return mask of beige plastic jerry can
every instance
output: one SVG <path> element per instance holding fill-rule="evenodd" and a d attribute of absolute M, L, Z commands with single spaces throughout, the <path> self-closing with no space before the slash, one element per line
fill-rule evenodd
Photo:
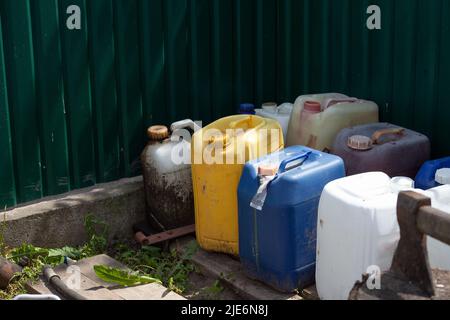
<path fill-rule="evenodd" d="M 287 146 L 300 145 L 306 146 L 321 151 L 330 151 L 337 135 L 342 129 L 357 125 L 379 122 L 379 114 L 377 104 L 371 101 L 363 100 L 346 96 L 338 93 L 327 93 L 323 94 L 305 95 L 297 98 L 290 120 L 286 144 Z"/>

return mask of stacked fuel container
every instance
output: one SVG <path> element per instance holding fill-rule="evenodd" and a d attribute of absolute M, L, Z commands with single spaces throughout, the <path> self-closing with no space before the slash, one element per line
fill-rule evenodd
<path fill-rule="evenodd" d="M 450 213 L 450 186 L 443 186 L 427 191 L 412 188 L 415 181 L 406 177 L 397 177 L 391 178 L 383 172 L 369 172 L 340 179 L 329 183 L 325 188 L 321 197 L 318 216 L 316 285 L 319 296 L 322 300 L 347 300 L 351 290 L 357 281 L 361 281 L 363 274 L 378 274 L 389 269 L 400 238 L 400 232 L 397 217 L 397 201 L 399 192 L 408 190 L 424 194 L 432 199 L 432 206 Z M 450 248 L 434 239 L 428 239 L 428 248 L 431 267 L 446 269 L 450 269 Z"/>
<path fill-rule="evenodd" d="M 391 177 L 400 176 L 405 176 L 414 179 L 421 166 L 430 158 L 430 141 L 425 135 L 402 127 L 387 123 L 374 123 L 343 129 L 337 136 L 332 149 L 332 153 L 342 158 L 345 162 L 347 175 L 353 175 L 367 172 L 380 171 L 385 173 Z"/>
<path fill-rule="evenodd" d="M 299 288 L 303 288 L 313 283 L 315 278 L 317 214 L 320 195 L 325 185 L 329 182 L 344 176 L 344 165 L 340 158 L 305 147 L 299 146 L 294 146 L 249 162 L 245 165 L 238 189 L 239 209 L 239 246 L 241 262 L 249 276 L 262 281 L 280 291 L 291 292 Z"/>
<path fill-rule="evenodd" d="M 289 123 L 293 107 L 293 105 L 289 103 L 284 103 L 278 106 L 276 103 L 269 102 L 263 104 L 261 109 L 255 109 L 256 115 L 266 118 L 272 119 L 278 121 L 282 127 L 284 139 L 286 141 L 288 130 Z"/>
<path fill-rule="evenodd" d="M 352 126 L 373 123 L 379 121 L 378 106 L 374 102 L 350 97 L 339 93 L 327 93 L 323 94 L 305 95 L 296 99 L 289 123 L 286 146 L 302 145 L 307 146 L 320 151 L 330 151 L 337 134 L 343 129 Z"/>
<path fill-rule="evenodd" d="M 428 161 L 422 166 L 418 173 L 416 177 L 416 187 L 422 189 L 426 190 L 443 185 L 450 185 L 450 156 L 445 158 Z"/>
<path fill-rule="evenodd" d="M 194 223 L 194 205 L 190 159 L 190 143 L 186 140 L 181 138 L 183 131 L 190 130 L 192 133 L 200 128 L 191 120 L 187 119 L 172 124 L 170 132 L 166 126 L 159 125 L 150 127 L 147 132 L 149 140 L 141 155 L 141 161 L 144 180 L 144 186 L 146 202 L 146 213 L 147 219 L 151 227 L 157 231 L 163 231 L 183 227 Z M 175 160 L 175 155 L 180 158 Z"/>
<path fill-rule="evenodd" d="M 238 212 L 237 189 L 244 165 L 248 161 L 281 150 L 284 146 L 282 130 L 279 123 L 273 120 L 251 115 L 238 115 L 221 119 L 196 132 L 193 137 L 191 150 L 192 154 L 192 174 L 195 208 L 196 237 L 199 244 L 204 250 L 239 255 L 238 230 Z"/>

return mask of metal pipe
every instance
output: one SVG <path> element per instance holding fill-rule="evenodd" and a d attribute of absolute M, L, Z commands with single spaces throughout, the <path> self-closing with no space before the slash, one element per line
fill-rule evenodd
<path fill-rule="evenodd" d="M 14 276 L 16 274 L 22 272 L 22 268 L 19 266 L 13 263 L 2 257 L 0 257 L 0 289 L 4 290 L 5 289 L 7 288 L 10 282 Z"/>
<path fill-rule="evenodd" d="M 49 284 L 64 298 L 68 300 L 88 300 L 88 299 L 77 292 L 71 289 L 63 282 L 58 274 L 56 274 L 54 270 L 49 266 L 45 266 L 43 271 L 44 277 Z"/>
<path fill-rule="evenodd" d="M 147 236 L 141 231 L 135 232 L 135 240 L 140 244 L 146 246 L 157 244 L 163 242 L 181 237 L 195 232 L 195 225 L 191 225 L 183 227 L 166 231 L 160 233 Z"/>
<path fill-rule="evenodd" d="M 39 301 L 48 300 L 52 300 L 56 301 L 61 300 L 58 296 L 54 295 L 47 295 L 29 294 L 21 294 L 23 295 L 19 295 L 13 298 L 13 300 L 19 301 L 20 300 Z"/>

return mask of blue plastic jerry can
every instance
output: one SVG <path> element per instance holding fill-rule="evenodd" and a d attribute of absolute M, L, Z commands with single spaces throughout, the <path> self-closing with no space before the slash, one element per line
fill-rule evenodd
<path fill-rule="evenodd" d="M 327 183 L 345 176 L 345 170 L 343 160 L 339 157 L 300 146 L 294 146 L 251 162 L 245 165 L 238 189 L 239 229 L 239 248 L 241 261 L 248 275 L 265 283 L 280 291 L 289 292 L 306 287 L 314 283 L 315 277 L 317 221 L 318 207 L 321 194 Z"/>
<path fill-rule="evenodd" d="M 416 177 L 415 183 L 415 187 L 419 189 L 427 190 L 444 184 L 450 184 L 449 178 L 450 166 L 450 157 L 429 161 L 424 164 L 421 168 Z"/>

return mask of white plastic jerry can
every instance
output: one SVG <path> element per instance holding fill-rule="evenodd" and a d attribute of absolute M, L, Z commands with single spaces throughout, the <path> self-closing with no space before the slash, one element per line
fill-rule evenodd
<path fill-rule="evenodd" d="M 319 206 L 317 240 L 316 282 L 319 297 L 323 300 L 347 300 L 350 292 L 356 282 L 361 280 L 363 274 L 377 269 L 384 271 L 389 269 L 400 237 L 396 211 L 396 204 L 399 191 L 412 189 L 413 181 L 407 178 L 391 180 L 386 174 L 379 172 L 374 172 L 348 177 L 333 181 L 326 186 L 322 194 Z"/>
<path fill-rule="evenodd" d="M 399 192 L 409 190 L 421 193 L 431 198 L 432 206 L 450 214 L 450 186 L 446 185 L 425 191 L 417 189 L 413 189 L 414 183 L 411 179 L 402 177 L 391 178 L 380 171 L 351 176 L 333 181 L 326 186 L 321 197 L 318 214 L 317 247 L 316 278 L 317 289 L 321 300 L 347 300 L 350 292 L 356 282 L 361 280 L 363 274 L 378 271 L 382 272 L 390 269 L 393 257 L 400 238 L 400 232 L 397 217 L 397 201 Z M 450 271 L 450 247 L 428 236 L 428 250 L 431 267 Z"/>
<path fill-rule="evenodd" d="M 449 246 L 433 238 L 429 237 L 427 239 L 427 245 L 430 263 L 432 267 L 444 270 L 450 270 L 450 250 Z M 429 190 L 425 192 L 432 200 L 432 206 L 446 213 L 450 214 L 450 185 L 444 185 Z"/>
<path fill-rule="evenodd" d="M 287 137 L 288 128 L 291 115 L 293 108 L 293 104 L 289 103 L 285 103 L 278 105 L 275 103 L 264 103 L 261 109 L 255 109 L 256 115 L 266 118 L 275 120 L 279 122 L 283 131 L 284 141 L 286 141 Z"/>

